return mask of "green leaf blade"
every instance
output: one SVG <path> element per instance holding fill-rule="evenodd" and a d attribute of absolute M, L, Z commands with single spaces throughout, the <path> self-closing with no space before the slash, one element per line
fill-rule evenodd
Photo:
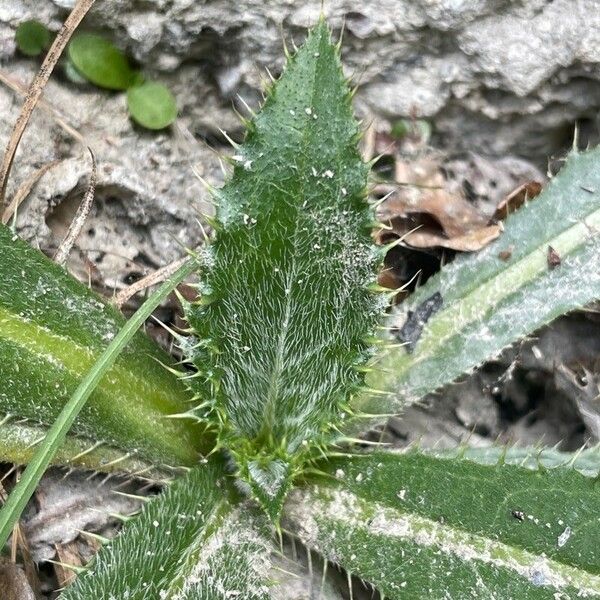
<path fill-rule="evenodd" d="M 131 474 L 145 479 L 161 481 L 174 477 L 174 470 L 139 457 L 134 454 L 91 439 L 79 436 L 69 435 L 60 447 L 50 464 L 108 473 Z M 36 449 L 47 433 L 47 428 L 31 423 L 8 418 L 0 420 L 0 455 L 2 461 L 22 465 L 28 464 L 32 459 Z"/>
<path fill-rule="evenodd" d="M 428 598 L 492 597 L 536 599 L 558 597 L 600 597 L 600 553 L 597 542 L 600 532 L 597 510 L 598 482 L 566 466 L 532 469 L 499 463 L 483 464 L 448 454 L 427 454 L 411 451 L 402 453 L 382 452 L 331 461 L 326 470 L 338 480 L 294 492 L 286 510 L 285 526 L 300 533 L 300 538 L 332 560 L 373 584 L 390 598 L 418 597 L 417 590 L 428 590 Z"/>
<path fill-rule="evenodd" d="M 0 266 L 0 412 L 50 426 L 82 378 L 126 322 L 123 317 L 61 268 L 17 238 L 5 226 L 0 226 L 0 247 L 3 257 Z M 170 414 L 184 412 L 188 407 L 188 395 L 183 383 L 159 364 L 169 364 L 170 358 L 144 335 L 138 333 L 93 394 L 74 427 L 74 433 L 161 462 L 188 465 L 195 463 L 198 448 L 202 445 L 201 430 L 183 421 L 164 418 Z"/>
<path fill-rule="evenodd" d="M 270 554 L 273 550 L 268 530 L 253 509 L 234 506 L 231 483 L 224 476 L 225 472 L 218 460 L 213 460 L 193 469 L 184 477 L 176 481 L 162 494 L 147 504 L 141 514 L 125 526 L 125 530 L 96 557 L 90 571 L 79 578 L 61 597 L 65 600 L 86 600 L 90 598 L 127 598 L 131 600 L 157 599 L 164 600 L 227 600 L 231 598 L 246 598 L 250 600 L 266 600 L 271 597 L 269 593 Z"/>
<path fill-rule="evenodd" d="M 362 162 L 357 149 L 359 130 L 352 113 L 350 92 L 341 70 L 338 50 L 331 42 L 328 27 L 322 21 L 309 35 L 305 45 L 289 63 L 250 128 L 244 145 L 236 149 L 234 174 L 230 182 L 216 193 L 218 233 L 207 260 L 212 265 L 201 273 L 203 304 L 189 312 L 189 322 L 206 345 L 194 359 L 206 378 L 202 394 L 216 398 L 213 409 L 219 414 L 221 444 L 232 452 L 242 476 L 272 517 L 277 514 L 290 482 L 301 468 L 306 458 L 342 418 L 342 407 L 363 383 L 364 377 L 356 368 L 369 354 L 365 337 L 373 333 L 382 305 L 368 289 L 379 261 L 368 234 L 372 216 L 365 197 L 367 166 Z"/>
<path fill-rule="evenodd" d="M 80 73 L 89 81 L 97 86 L 111 90 L 127 90 L 135 79 L 135 73 L 132 69 L 126 56 L 109 41 L 100 35 L 89 33 L 80 33 L 75 35 L 69 44 L 68 51 L 69 59 Z"/>
<path fill-rule="evenodd" d="M 170 91 L 165 85 L 154 82 L 145 82 L 140 85 L 129 88 L 127 95 L 127 102 L 129 111 L 131 116 L 138 124 L 147 129 L 154 130 L 158 130 L 166 128 L 174 122 L 177 116 L 177 107 L 175 99 Z"/>
<path fill-rule="evenodd" d="M 494 356 L 515 341 L 531 333 L 560 315 L 581 307 L 600 296 L 600 239 L 597 233 L 600 221 L 600 148 L 583 153 L 572 154 L 564 167 L 539 197 L 508 218 L 501 237 L 478 254 L 459 257 L 415 293 L 390 322 L 403 346 L 388 351 L 373 374 L 374 386 L 397 394 L 387 402 L 364 398 L 359 407 L 370 413 L 393 411 L 432 392 L 478 366 L 486 359 Z M 439 308 L 418 324 L 419 311 L 434 297 L 438 299 Z M 548 263 L 549 246 L 561 256 L 561 264 L 554 267 Z M 403 333 L 411 323 L 418 339 L 408 340 Z M 511 257 L 503 261 L 501 253 L 509 248 Z"/>

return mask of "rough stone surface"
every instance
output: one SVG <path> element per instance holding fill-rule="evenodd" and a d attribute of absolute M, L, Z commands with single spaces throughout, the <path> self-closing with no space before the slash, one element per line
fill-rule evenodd
<path fill-rule="evenodd" d="M 433 120 L 437 139 L 449 148 L 499 155 L 513 153 L 543 162 L 548 154 L 560 149 L 570 139 L 575 120 L 593 120 L 600 105 L 600 15 L 597 0 L 370 0 L 330 0 L 324 3 L 326 15 L 337 32 L 345 20 L 344 59 L 349 73 L 354 73 L 361 84 L 357 102 L 364 114 L 374 113 L 392 119 L 415 114 Z M 104 0 L 96 4 L 85 25 L 106 31 L 148 70 L 172 73 L 181 84 L 182 113 L 202 117 L 193 121 L 198 133 L 215 133 L 215 123 L 223 124 L 223 109 L 241 93 L 251 104 L 256 103 L 265 66 L 276 72 L 282 63 L 282 35 L 289 41 L 302 39 L 304 28 L 314 22 L 320 12 L 320 0 L 297 1 L 291 0 L 245 0 L 234 4 L 227 0 L 150 0 L 143 2 Z M 0 4 L 0 58 L 10 57 L 12 51 L 11 30 L 20 21 L 34 16 L 56 29 L 73 0 L 3 0 Z M 207 97 L 219 100 L 206 103 Z M 193 69 L 180 69 L 185 64 Z"/>
<path fill-rule="evenodd" d="M 71 258 L 70 268 L 87 279 L 87 272 L 108 288 L 120 288 L 140 276 L 181 256 L 185 247 L 196 247 L 203 235 L 198 221 L 201 213 L 210 212 L 210 200 L 195 172 L 217 183 L 222 177 L 215 154 L 188 134 L 184 119 L 173 132 L 157 134 L 143 131 L 133 125 L 127 117 L 124 95 L 104 93 L 89 87 L 78 88 L 59 80 L 49 82 L 45 98 L 83 138 L 82 144 L 62 128 L 54 117 L 41 110 L 36 112 L 20 146 L 8 191 L 8 198 L 43 165 L 56 162 L 41 178 L 17 212 L 16 223 L 20 235 L 45 251 L 53 253 L 62 239 L 88 184 L 91 164 L 86 145 L 93 149 L 98 165 L 97 184 L 94 207 Z M 5 87 L 0 87 L 0 144 L 4 147 L 21 102 L 20 96 Z M 11 61 L 9 75 L 12 81 L 25 82 L 32 76 L 32 66 L 26 61 Z"/>
<path fill-rule="evenodd" d="M 92 261 L 103 284 L 117 288 L 133 278 L 177 258 L 184 246 L 194 246 L 203 238 L 196 216 L 207 208 L 208 196 L 193 173 L 192 165 L 213 184 L 222 180 L 217 159 L 198 139 L 218 147 L 225 142 L 220 127 L 238 138 L 243 130 L 231 107 L 244 111 L 237 94 L 256 108 L 267 67 L 276 74 L 283 64 L 282 39 L 301 42 L 305 28 L 319 16 L 320 0 L 301 2 L 290 0 L 245 0 L 236 4 L 225 0 L 146 0 L 104 0 L 97 2 L 84 23 L 84 28 L 101 30 L 137 60 L 144 72 L 165 82 L 176 94 L 181 115 L 177 126 L 165 134 L 146 133 L 133 126 L 126 115 L 124 96 L 69 83 L 59 67 L 44 96 L 95 151 L 100 169 L 96 206 L 70 266 L 83 275 Z M 327 1 L 324 9 L 337 35 L 345 21 L 344 64 L 359 83 L 356 106 L 364 117 L 381 123 L 412 115 L 427 118 L 433 123 L 433 143 L 451 157 L 467 151 L 490 157 L 521 156 L 545 167 L 546 158 L 570 142 L 576 120 L 582 122 L 585 143 L 600 105 L 600 15 L 596 0 L 421 0 Z M 38 111 L 24 139 L 11 184 L 11 193 L 41 165 L 60 160 L 41 180 L 19 212 L 16 225 L 23 236 L 50 253 L 57 245 L 85 189 L 90 166 L 85 148 L 57 124 L 57 120 Z M 36 63 L 15 53 L 14 30 L 24 19 L 37 18 L 56 31 L 74 0 L 0 0 L 0 68 L 3 74 L 25 86 L 33 74 Z M 0 145 L 5 143 L 22 99 L 4 85 L 0 85 Z"/>

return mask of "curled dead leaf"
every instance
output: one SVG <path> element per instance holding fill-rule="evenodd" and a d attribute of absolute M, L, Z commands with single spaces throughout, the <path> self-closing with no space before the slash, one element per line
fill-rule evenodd
<path fill-rule="evenodd" d="M 519 186 L 509 194 L 499 203 L 493 216 L 493 220 L 502 220 L 506 219 L 508 215 L 513 213 L 520 208 L 523 204 L 539 195 L 542 190 L 542 183 L 535 181 L 530 181 Z"/>
<path fill-rule="evenodd" d="M 413 162 L 397 161 L 395 175 L 396 180 L 403 182 L 402 187 L 388 198 L 382 205 L 378 215 L 381 221 L 390 225 L 390 229 L 377 232 L 377 241 L 384 243 L 398 237 L 403 237 L 405 244 L 414 248 L 445 248 L 465 252 L 478 251 L 501 234 L 501 225 L 493 224 L 462 196 L 447 191 L 445 178 L 435 157 L 424 157 Z"/>
<path fill-rule="evenodd" d="M 24 573 L 19 567 L 5 559 L 0 559 L 0 587 L 2 600 L 35 600 L 35 596 L 30 586 Z"/>

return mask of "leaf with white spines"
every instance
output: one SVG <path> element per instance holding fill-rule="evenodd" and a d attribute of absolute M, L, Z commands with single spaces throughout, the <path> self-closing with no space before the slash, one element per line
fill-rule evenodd
<path fill-rule="evenodd" d="M 240 477 L 275 520 L 291 482 L 335 425 L 343 420 L 343 407 L 363 385 L 364 375 L 356 368 L 370 356 L 365 337 L 373 332 L 383 304 L 367 287 L 374 279 L 379 260 L 368 233 L 372 215 L 366 199 L 367 168 L 357 150 L 359 130 L 352 113 L 350 93 L 340 65 L 339 50 L 332 44 L 328 27 L 322 20 L 310 33 L 304 46 L 290 59 L 282 76 L 273 86 L 262 109 L 250 125 L 245 143 L 235 149 L 233 177 L 215 196 L 218 223 L 216 240 L 211 244 L 210 266 L 200 271 L 202 300 L 186 314 L 200 341 L 192 359 L 205 378 L 191 384 L 196 391 L 213 402 L 213 421 L 218 421 L 218 442 L 232 454 Z"/>

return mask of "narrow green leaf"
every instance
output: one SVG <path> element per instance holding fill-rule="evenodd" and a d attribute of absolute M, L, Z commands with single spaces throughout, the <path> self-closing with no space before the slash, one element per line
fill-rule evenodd
<path fill-rule="evenodd" d="M 52 424 L 80 381 L 125 324 L 125 319 L 97 296 L 38 251 L 33 249 L 12 234 L 8 228 L 0 225 L 0 412 L 47 426 Z M 164 416 L 188 410 L 188 394 L 180 380 L 158 364 L 168 364 L 171 358 L 140 332 L 129 344 L 107 376 L 100 383 L 74 426 L 74 433 L 93 440 L 103 442 L 161 463 L 190 465 L 196 462 L 197 451 L 206 441 L 188 421 L 168 419 Z"/>
<path fill-rule="evenodd" d="M 89 33 L 80 33 L 75 35 L 69 44 L 68 51 L 68 57 L 76 68 L 87 80 L 100 87 L 113 90 L 125 90 L 130 87 L 136 74 L 131 68 L 127 57 L 109 41 L 100 35 Z"/>
<path fill-rule="evenodd" d="M 501 463 L 483 464 L 450 454 L 434 456 L 411 451 L 406 453 L 384 452 L 333 460 L 326 468 L 332 479 L 293 492 L 286 506 L 284 525 L 327 558 L 374 585 L 388 598 L 429 598 L 433 600 L 475 598 L 517 598 L 524 600 L 561 598 L 600 597 L 600 520 L 598 516 L 599 483 L 596 478 L 588 477 L 567 466 L 534 469 Z"/>
<path fill-rule="evenodd" d="M 397 341 L 405 344 L 390 350 L 378 364 L 381 368 L 372 373 L 372 385 L 377 388 L 397 392 L 397 397 L 388 402 L 373 398 L 363 403 L 364 412 L 388 412 L 439 388 L 497 354 L 508 345 L 539 328 L 561 314 L 581 307 L 600 296 L 600 147 L 587 152 L 570 154 L 563 168 L 539 197 L 508 218 L 504 232 L 498 240 L 477 254 L 460 256 L 415 293 L 391 322 Z M 547 258 L 551 247 L 560 257 L 560 264 L 554 267 Z M 509 251 L 510 258 L 503 261 L 502 251 Z"/>
<path fill-rule="evenodd" d="M 174 470 L 143 459 L 135 454 L 126 452 L 95 440 L 69 435 L 65 441 L 58 450 L 50 464 L 111 473 L 132 474 L 145 478 L 160 481 L 172 478 L 174 474 Z M 36 449 L 47 433 L 47 428 L 34 424 L 0 419 L 0 457 L 2 461 L 22 465 L 29 463 L 33 457 Z"/>
<path fill-rule="evenodd" d="M 167 295 L 194 270 L 194 262 L 190 260 L 182 266 L 151 295 L 125 324 L 101 354 L 82 380 L 49 429 L 45 437 L 36 450 L 23 475 L 11 492 L 0 512 L 0 548 L 3 547 L 43 474 L 51 462 L 81 410 L 97 385 L 113 366 L 119 355 L 141 326 Z"/>
<path fill-rule="evenodd" d="M 52 39 L 52 35 L 45 25 L 35 20 L 30 20 L 19 24 L 15 34 L 15 39 L 18 49 L 24 54 L 31 57 L 38 56 L 48 48 Z"/>
<path fill-rule="evenodd" d="M 342 418 L 343 406 L 362 384 L 364 376 L 356 369 L 367 357 L 366 335 L 373 333 L 382 304 L 368 291 L 378 260 L 369 235 L 371 215 L 365 196 L 367 168 L 357 152 L 358 126 L 352 114 L 350 91 L 342 73 L 338 50 L 331 42 L 327 25 L 320 21 L 271 91 L 261 112 L 250 125 L 246 140 L 233 157 L 235 165 L 232 180 L 214 195 L 217 206 L 217 237 L 205 255 L 206 268 L 201 271 L 203 303 L 189 311 L 188 319 L 202 341 L 193 358 L 204 380 L 196 380 L 197 390 L 213 403 L 213 420 L 219 423 L 219 442 L 233 454 L 241 475 L 272 517 L 276 518 L 290 482 L 323 439 Z"/>
<path fill-rule="evenodd" d="M 232 480 L 224 478 L 224 470 L 213 457 L 210 462 L 193 469 L 188 475 L 176 481 L 161 495 L 146 505 L 138 517 L 126 524 L 124 531 L 95 558 L 89 572 L 79 578 L 60 598 L 66 600 L 88 600 L 92 598 L 183 600 L 229 600 L 233 598 L 252 600 L 265 600 L 269 598 L 270 554 L 274 550 L 263 517 L 250 507 L 233 504 Z"/>
<path fill-rule="evenodd" d="M 145 128 L 153 130 L 159 130 L 167 127 L 174 122 L 177 116 L 177 107 L 175 99 L 170 91 L 165 85 L 154 82 L 145 82 L 140 85 L 129 88 L 127 95 L 127 99 L 128 109 L 132 118 L 140 125 Z"/>

